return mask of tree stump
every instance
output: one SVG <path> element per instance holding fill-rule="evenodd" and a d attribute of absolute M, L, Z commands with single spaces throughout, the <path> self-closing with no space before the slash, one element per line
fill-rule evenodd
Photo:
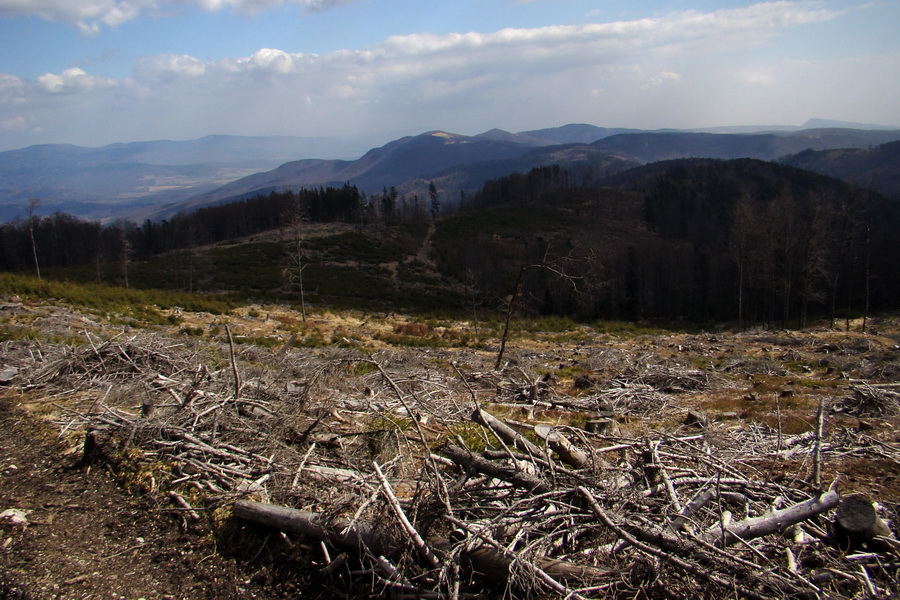
<path fill-rule="evenodd" d="M 834 531 L 836 540 L 842 549 L 858 549 L 879 536 L 891 537 L 892 533 L 886 522 L 879 517 L 872 501 L 867 497 L 861 494 L 853 494 L 842 499 L 835 512 L 834 523 Z"/>

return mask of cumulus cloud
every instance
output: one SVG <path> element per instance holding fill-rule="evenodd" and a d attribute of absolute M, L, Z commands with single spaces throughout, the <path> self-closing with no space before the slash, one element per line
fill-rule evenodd
<path fill-rule="evenodd" d="M 159 81 L 189 79 L 202 76 L 207 71 L 207 66 L 203 61 L 188 55 L 160 55 L 143 59 L 137 64 L 135 71 L 140 80 L 150 83 Z"/>
<path fill-rule="evenodd" d="M 100 87 L 107 87 L 115 85 L 114 81 L 101 77 L 90 75 L 80 68 L 74 67 L 65 70 L 60 74 L 48 73 L 38 77 L 36 81 L 38 89 L 53 94 L 68 93 L 85 93 Z"/>
<path fill-rule="evenodd" d="M 355 1 L 356 0 L 0 0 L 0 17 L 21 16 L 36 16 L 46 20 L 57 21 L 77 26 L 85 34 L 97 34 L 102 25 L 113 27 L 147 14 L 157 13 L 162 9 L 180 5 L 189 5 L 211 12 L 229 9 L 242 14 L 252 14 L 283 5 L 296 5 L 310 12 L 318 12 Z"/>
<path fill-rule="evenodd" d="M 790 28 L 839 17 L 817 3 L 780 1 L 711 12 L 679 12 L 656 18 L 593 24 L 505 29 L 488 33 L 416 34 L 393 36 L 371 46 L 316 55 L 263 48 L 248 56 L 207 61 L 188 55 L 162 55 L 141 59 L 130 78 L 110 81 L 73 68 L 29 82 L 0 75 L 0 121 L 14 123 L 22 112 L 12 104 L 18 98 L 34 108 L 34 124 L 50 131 L 49 121 L 66 119 L 68 124 L 103 122 L 119 141 L 165 137 L 183 139 L 212 133 L 329 135 L 337 133 L 444 128 L 472 134 L 481 128 L 531 126 L 536 115 L 556 115 L 559 120 L 647 127 L 717 125 L 734 121 L 726 115 L 744 114 L 768 123 L 773 106 L 763 98 L 742 94 L 748 86 L 734 86 L 736 80 L 776 88 L 792 80 L 780 64 L 767 64 L 765 72 L 744 58 Z M 260 8 L 287 0 L 190 0 L 207 10 Z M 297 2 L 312 10 L 340 2 Z M 810 81 L 802 91 L 816 94 L 816 82 Z M 782 105 L 783 97 L 771 94 Z"/>
<path fill-rule="evenodd" d="M 752 85 L 761 85 L 765 86 L 774 84 L 776 81 L 770 70 L 762 68 L 752 68 L 748 69 L 741 69 L 735 72 L 735 80 L 741 83 Z"/>
<path fill-rule="evenodd" d="M 21 79 L 13 75 L 0 73 L 0 106 L 5 105 L 9 105 L 20 104 L 25 102 L 26 83 Z"/>

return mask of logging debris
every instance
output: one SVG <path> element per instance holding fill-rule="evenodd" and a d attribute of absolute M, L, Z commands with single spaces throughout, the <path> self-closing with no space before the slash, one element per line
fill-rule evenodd
<path fill-rule="evenodd" d="M 147 492 L 166 496 L 168 509 L 190 527 L 227 508 L 246 526 L 264 526 L 322 543 L 321 572 L 351 586 L 366 582 L 371 594 L 405 598 L 475 598 L 492 589 L 515 598 L 736 597 L 847 598 L 857 596 L 886 597 L 900 593 L 900 545 L 894 538 L 889 511 L 841 493 L 841 480 L 826 467 L 834 457 L 899 461 L 900 449 L 853 428 L 839 427 L 795 434 L 758 421 L 742 428 L 701 418 L 701 428 L 590 431 L 589 423 L 654 418 L 676 409 L 676 394 L 710 387 L 716 375 L 654 361 L 644 370 L 606 366 L 605 376 L 593 378 L 588 395 L 570 396 L 518 365 L 491 372 L 486 359 L 442 372 L 427 355 L 396 351 L 364 353 L 348 347 L 269 353 L 233 344 L 212 348 L 144 333 L 101 340 L 86 332 L 86 345 L 47 352 L 17 373 L 24 389 L 51 398 L 65 393 L 79 400 L 56 406 L 62 431 L 85 431 L 84 460 L 139 461 Z M 881 406 L 894 401 L 894 389 L 853 382 L 851 394 L 863 390 Z"/>

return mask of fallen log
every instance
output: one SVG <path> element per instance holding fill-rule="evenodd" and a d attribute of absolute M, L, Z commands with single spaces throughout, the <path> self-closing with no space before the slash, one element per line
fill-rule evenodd
<path fill-rule="evenodd" d="M 392 545 L 385 535 L 344 518 L 328 519 L 323 514 L 249 500 L 237 500 L 233 507 L 233 516 L 260 525 L 277 529 L 281 531 L 300 534 L 321 540 L 326 540 L 335 545 L 359 552 L 367 549 L 376 554 L 384 554 Z"/>
<path fill-rule="evenodd" d="M 840 501 L 839 493 L 832 490 L 823 494 L 787 508 L 763 515 L 728 524 L 722 530 L 721 526 L 717 526 L 705 534 L 704 538 L 707 542 L 726 546 L 734 543 L 741 539 L 748 540 L 779 532 L 789 527 L 836 507 Z"/>
<path fill-rule="evenodd" d="M 536 446 L 510 427 L 481 408 L 476 408 L 470 417 L 472 421 L 481 425 L 489 429 L 505 442 L 525 452 L 541 457 L 545 455 L 544 451 Z"/>
<path fill-rule="evenodd" d="M 448 443 L 440 449 L 441 454 L 449 458 L 466 471 L 480 473 L 509 483 L 516 487 L 538 494 L 548 493 L 553 490 L 548 484 L 535 476 L 513 467 L 498 464 L 489 460 L 479 457 L 468 450 Z"/>
<path fill-rule="evenodd" d="M 544 425 L 537 425 L 534 428 L 536 434 L 547 442 L 548 447 L 558 455 L 566 463 L 577 468 L 585 467 L 589 460 L 589 456 L 584 452 L 573 444 L 558 431 L 551 427 Z"/>
<path fill-rule="evenodd" d="M 643 542 L 627 531 L 610 518 L 600 506 L 592 493 L 583 487 L 579 486 L 576 491 L 584 497 L 595 516 L 605 525 L 611 529 L 621 538 L 629 544 L 645 553 L 674 565 L 693 575 L 727 589 L 733 590 L 743 596 L 755 600 L 767 600 L 767 597 L 747 588 L 738 585 L 732 580 L 712 571 L 701 568 L 693 563 Z"/>
<path fill-rule="evenodd" d="M 368 551 L 370 555 L 378 556 L 398 547 L 394 539 L 385 532 L 373 529 L 345 518 L 330 519 L 319 513 L 249 500 L 238 500 L 233 507 L 233 516 L 255 524 L 330 542 L 335 545 L 360 553 Z M 501 583 L 509 581 L 514 563 L 520 559 L 510 552 L 504 552 L 486 545 L 475 545 L 462 554 L 465 563 L 474 574 L 486 580 Z M 539 556 L 534 559 L 534 565 L 556 580 L 582 583 L 600 581 L 611 573 L 607 570 Z M 451 550 L 450 541 L 440 538 L 429 538 L 429 546 L 449 555 Z"/>

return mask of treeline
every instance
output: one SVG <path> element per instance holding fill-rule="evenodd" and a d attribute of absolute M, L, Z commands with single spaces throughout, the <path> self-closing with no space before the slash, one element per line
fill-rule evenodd
<path fill-rule="evenodd" d="M 36 271 L 35 255 L 41 268 L 96 264 L 97 280 L 128 284 L 130 262 L 174 250 L 170 272 L 148 283 L 194 289 L 195 267 L 203 268 L 197 247 L 275 229 L 290 229 L 292 238 L 302 235 L 303 223 L 342 222 L 378 226 L 358 234 L 381 238 L 410 228 L 384 229 L 385 225 L 434 218 L 441 212 L 429 247 L 445 284 L 464 291 L 474 304 L 500 308 L 513 294 L 520 310 L 590 319 L 725 321 L 781 327 L 806 325 L 814 317 L 856 315 L 899 308 L 900 296 L 900 202 L 809 172 L 765 161 L 693 159 L 656 163 L 600 180 L 597 169 L 546 167 L 488 182 L 481 191 L 464 197 L 453 215 L 443 210 L 440 192 L 430 185 L 427 198 L 405 197 L 392 188 L 367 196 L 353 186 L 272 192 L 236 202 L 203 208 L 158 222 L 99 224 L 61 214 L 20 220 L 0 226 L 0 269 Z"/>
<path fill-rule="evenodd" d="M 425 207 L 417 198 L 407 199 L 392 189 L 368 197 L 352 185 L 347 184 L 339 188 L 326 187 L 296 191 L 277 191 L 234 202 L 202 208 L 158 221 L 145 220 L 141 225 L 124 220 L 103 224 L 97 221 L 87 221 L 62 213 L 13 221 L 0 226 L 0 270 L 35 272 L 37 268 L 72 267 L 76 265 L 118 263 L 126 270 L 128 262 L 171 251 L 189 249 L 206 244 L 238 238 L 303 222 L 373 223 L 425 217 Z M 116 277 L 121 280 L 127 279 L 124 271 Z"/>
<path fill-rule="evenodd" d="M 503 211 L 520 232 L 499 230 L 499 235 L 470 236 L 456 252 L 466 254 L 465 264 L 446 258 L 454 252 L 452 240 L 441 238 L 441 263 L 446 272 L 486 294 L 509 295 L 519 269 L 525 269 L 521 284 L 522 304 L 535 311 L 575 314 L 583 318 L 734 320 L 744 325 L 805 326 L 813 315 L 835 316 L 898 308 L 900 299 L 900 207 L 896 201 L 808 172 L 758 160 L 694 160 L 657 163 L 608 178 L 600 186 L 578 187 L 564 169 L 545 168 L 491 182 L 465 203 L 465 213 L 455 219 L 485 220 L 485 211 Z"/>

